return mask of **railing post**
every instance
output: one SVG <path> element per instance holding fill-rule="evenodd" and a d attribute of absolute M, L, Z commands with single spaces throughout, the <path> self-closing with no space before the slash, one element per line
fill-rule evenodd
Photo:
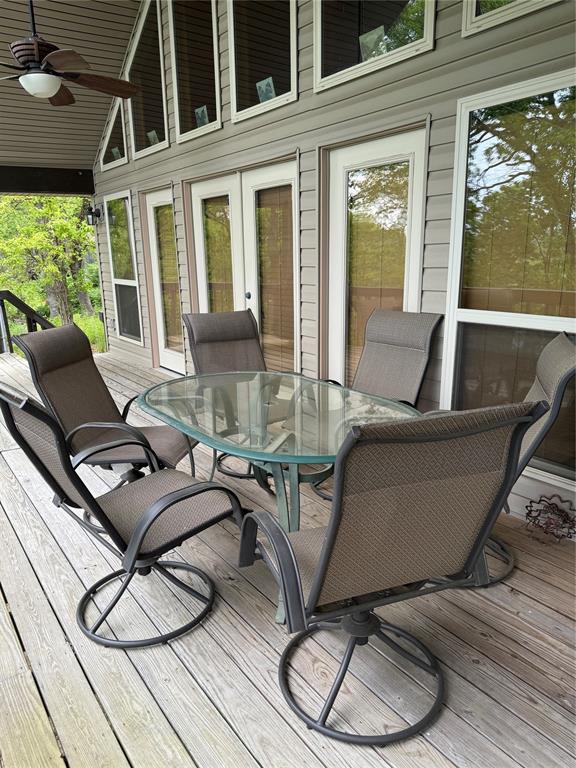
<path fill-rule="evenodd" d="M 0 353 L 13 352 L 13 347 L 9 330 L 7 314 L 4 300 L 0 300 Z"/>

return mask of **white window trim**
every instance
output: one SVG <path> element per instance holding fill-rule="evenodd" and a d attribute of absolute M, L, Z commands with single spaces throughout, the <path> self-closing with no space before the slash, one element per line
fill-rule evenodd
<path fill-rule="evenodd" d="M 290 91 L 267 101 L 239 111 L 237 109 L 236 86 L 235 49 L 234 31 L 233 0 L 227 0 L 228 24 L 229 58 L 231 102 L 231 116 L 232 122 L 238 122 L 277 108 L 296 100 L 298 96 L 297 89 L 297 68 L 298 64 L 297 47 L 297 11 L 296 0 L 290 0 L 290 38 L 291 86 Z"/>
<path fill-rule="evenodd" d="M 169 34 L 171 57 L 172 83 L 174 95 L 174 108 L 177 143 L 181 143 L 221 128 L 222 124 L 221 117 L 221 97 L 220 84 L 217 5 L 216 0 L 211 0 L 213 45 L 214 53 L 214 60 L 213 64 L 215 80 L 214 82 L 216 102 L 216 119 L 204 126 L 184 132 L 180 131 L 180 119 L 178 97 L 178 80 L 173 12 L 173 2 L 170 0 L 168 12 L 169 22 Z"/>
<path fill-rule="evenodd" d="M 106 171 L 125 164 L 128 162 L 128 145 L 126 133 L 124 107 L 122 99 L 117 99 L 110 113 L 110 119 L 104 137 L 100 158 L 100 163 L 101 171 Z M 124 148 L 124 156 L 108 163 L 104 163 L 104 158 L 113 127 L 119 110 L 120 111 Z"/>
<path fill-rule="evenodd" d="M 190 190 L 192 205 L 192 218 L 199 312 L 209 312 L 208 287 L 206 264 L 206 254 L 203 224 L 203 200 L 226 195 L 229 201 L 230 211 L 230 228 L 232 263 L 233 294 L 234 310 L 241 310 L 245 308 L 245 294 L 243 246 L 243 234 L 240 173 L 237 173 L 201 182 L 190 184 Z"/>
<path fill-rule="evenodd" d="M 349 171 L 362 167 L 371 167 L 406 160 L 410 161 L 408 219 L 406 227 L 406 250 L 403 307 L 404 311 L 420 312 L 421 306 L 421 295 L 424 237 L 425 183 L 429 143 L 427 130 L 423 128 L 331 151 L 330 161 L 329 216 L 331 223 L 329 229 L 329 249 L 328 302 L 330 323 L 330 334 L 328 342 L 329 377 L 342 382 L 345 378 L 346 318 L 347 312 L 347 257 L 345 244 L 347 240 L 347 216 L 342 214 L 347 208 L 346 180 Z M 360 156 L 339 165 L 337 178 L 332 172 L 332 164 L 338 162 L 338 155 L 344 155 L 355 149 L 364 150 L 365 161 Z M 386 143 L 385 154 L 379 159 L 376 153 L 377 145 Z"/>
<path fill-rule="evenodd" d="M 112 289 L 113 301 L 115 317 L 114 324 L 114 335 L 121 340 L 142 347 L 144 346 L 142 314 L 140 291 L 137 266 L 133 220 L 132 201 L 130 190 L 110 194 L 103 197 L 104 216 L 106 224 L 106 229 L 108 253 L 110 268 L 110 278 Z M 114 271 L 108 215 L 107 202 L 119 199 L 128 199 L 128 220 L 129 240 L 131 251 L 134 276 L 134 280 L 118 279 L 114 277 Z M 140 340 L 133 339 L 121 334 L 119 328 L 119 318 L 115 288 L 115 284 L 131 286 L 136 288 L 138 307 L 138 311 L 140 326 Z"/>
<path fill-rule="evenodd" d="M 525 81 L 460 99 L 457 104 L 456 139 L 448 275 L 447 297 L 441 382 L 440 407 L 446 409 L 452 408 L 456 361 L 458 326 L 461 322 L 503 327 L 531 329 L 558 332 L 576 333 L 576 320 L 572 318 L 458 308 L 459 301 L 463 244 L 468 143 L 469 115 L 474 110 L 574 85 L 575 79 L 573 70 L 568 69 L 553 74 Z M 528 467 L 524 471 L 524 476 L 542 481 L 558 487 L 564 487 L 568 484 L 573 490 L 574 484 L 550 473 Z"/>
<path fill-rule="evenodd" d="M 165 139 L 157 144 L 137 151 L 135 147 L 134 125 L 132 104 L 131 99 L 128 99 L 129 120 L 133 159 L 136 160 L 162 150 L 169 146 L 169 132 L 167 114 L 167 105 L 163 43 L 162 36 L 162 24 L 161 3 L 154 0 L 156 5 L 158 38 L 159 38 L 160 68 L 162 91 Z M 130 70 L 139 42 L 148 12 L 152 0 L 143 0 L 134 34 L 130 44 L 130 49 L 125 66 L 125 77 L 130 81 Z"/>
<path fill-rule="evenodd" d="M 434 33 L 436 9 L 436 0 L 427 0 L 425 7 L 424 34 L 423 38 L 393 51 L 391 51 L 328 76 L 322 78 L 322 29 L 321 24 L 322 0 L 314 0 L 313 6 L 314 52 L 314 91 L 319 92 L 373 72 L 433 49 L 434 45 Z"/>
<path fill-rule="evenodd" d="M 530 13 L 536 11 L 540 10 L 550 5 L 560 2 L 562 0 L 516 0 L 508 5 L 491 11 L 476 17 L 475 11 L 476 5 L 475 0 L 464 0 L 463 5 L 462 28 L 462 37 L 470 36 Z"/>

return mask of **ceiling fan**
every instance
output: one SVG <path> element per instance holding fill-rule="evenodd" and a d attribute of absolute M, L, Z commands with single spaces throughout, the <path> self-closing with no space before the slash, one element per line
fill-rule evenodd
<path fill-rule="evenodd" d="M 75 103 L 73 94 L 62 81 L 68 81 L 89 89 L 126 99 L 131 97 L 141 89 L 125 80 L 83 72 L 91 67 L 84 59 L 72 49 L 61 49 L 39 36 L 36 29 L 33 0 L 29 0 L 30 30 L 32 36 L 9 44 L 10 50 L 19 67 L 1 62 L 0 65 L 23 73 L 4 77 L 0 80 L 18 80 L 22 86 L 30 95 L 48 99 L 53 106 L 65 106 Z"/>

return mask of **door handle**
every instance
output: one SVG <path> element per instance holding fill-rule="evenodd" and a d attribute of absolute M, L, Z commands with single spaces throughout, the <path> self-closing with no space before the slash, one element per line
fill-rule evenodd
<path fill-rule="evenodd" d="M 251 292 L 249 291 L 248 290 L 245 294 L 245 298 L 249 300 L 250 298 L 251 300 Z"/>

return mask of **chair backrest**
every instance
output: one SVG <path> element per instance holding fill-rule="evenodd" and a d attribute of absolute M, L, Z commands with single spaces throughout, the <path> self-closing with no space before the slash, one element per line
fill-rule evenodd
<path fill-rule="evenodd" d="M 354 427 L 337 456 L 332 512 L 325 544 L 308 602 L 309 612 L 335 602 L 368 596 L 396 587 L 454 575 L 464 576 L 473 571 L 477 558 L 514 482 L 520 444 L 524 431 L 548 408 L 545 403 L 522 403 L 425 417 L 403 421 Z"/>
<path fill-rule="evenodd" d="M 184 314 L 183 319 L 188 332 L 191 351 L 196 374 L 224 373 L 234 371 L 265 371 L 266 367 L 259 337 L 258 326 L 251 310 L 215 313 L 202 313 Z"/>
<path fill-rule="evenodd" d="M 374 310 L 366 324 L 364 345 L 352 388 L 371 394 L 416 404 L 428 362 L 433 334 L 443 316 L 439 314 Z"/>
<path fill-rule="evenodd" d="M 94 361 L 89 340 L 83 332 L 74 324 L 13 337 L 13 341 L 24 353 L 28 361 L 35 386 L 44 404 L 51 412 L 65 433 L 87 422 L 122 422 L 121 415 Z M 99 435 L 96 429 L 80 431 L 73 441 L 74 453 L 98 440 Z"/>
<path fill-rule="evenodd" d="M 574 344 L 564 333 L 560 333 L 545 346 L 540 355 L 537 363 L 535 379 L 524 401 L 546 400 L 550 405 L 550 409 L 543 418 L 531 427 L 526 433 L 523 439 L 518 467 L 518 476 L 521 474 L 552 427 L 558 417 L 566 389 L 576 374 L 576 348 Z"/>
<path fill-rule="evenodd" d="M 126 546 L 124 541 L 105 515 L 89 490 L 74 470 L 66 447 L 64 433 L 52 415 L 39 403 L 24 393 L 0 382 L 0 410 L 7 428 L 15 441 L 28 457 L 61 502 L 69 506 L 89 511 L 105 529 L 116 546 L 124 552 Z"/>

